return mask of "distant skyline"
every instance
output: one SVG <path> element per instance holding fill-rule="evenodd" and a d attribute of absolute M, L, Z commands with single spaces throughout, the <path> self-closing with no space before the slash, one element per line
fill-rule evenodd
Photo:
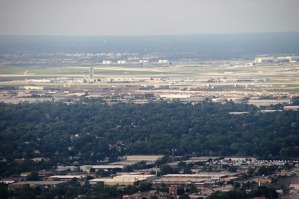
<path fill-rule="evenodd" d="M 168 35 L 191 34 L 222 33 L 240 33 L 263 32 L 299 32 L 299 14 L 298 10 L 299 6 L 299 0 L 0 0 L 0 35 Z"/>

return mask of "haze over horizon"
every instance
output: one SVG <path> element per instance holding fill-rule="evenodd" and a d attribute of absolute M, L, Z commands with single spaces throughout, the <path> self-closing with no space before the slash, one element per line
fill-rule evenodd
<path fill-rule="evenodd" d="M 115 0 L 19 0 L 0 0 L 0 35 L 108 35 L 170 35 L 193 34 L 222 33 L 296 32 L 299 32 L 299 25 L 297 21 L 299 14 L 298 10 L 299 4 L 298 0 L 227 0 L 165 0 L 161 1 L 155 0 L 127 0 L 125 1 Z"/>

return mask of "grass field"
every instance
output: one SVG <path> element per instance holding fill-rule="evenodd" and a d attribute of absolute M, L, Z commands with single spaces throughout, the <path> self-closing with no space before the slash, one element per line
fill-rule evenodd
<path fill-rule="evenodd" d="M 197 82 L 212 79 L 220 79 L 220 82 L 211 82 L 210 84 L 215 85 L 215 88 L 220 88 L 225 90 L 230 89 L 241 90 L 248 85 L 252 85 L 254 83 L 238 82 L 239 88 L 233 88 L 235 84 L 230 81 L 243 79 L 244 80 L 256 80 L 254 84 L 257 90 L 275 91 L 279 92 L 283 91 L 290 92 L 299 92 L 299 64 L 289 64 L 291 65 L 277 66 L 278 65 L 261 66 L 192 66 L 172 67 L 174 66 L 154 67 L 106 66 L 101 65 L 93 66 L 94 70 L 94 77 L 99 79 L 112 78 L 163 78 L 172 82 L 173 86 L 185 87 L 189 88 L 196 87 L 201 87 L 205 84 Z M 31 66 L 19 65 L 15 66 L 9 65 L 0 65 L 0 85 L 14 85 L 24 83 L 24 79 L 35 79 L 58 78 L 66 77 L 71 78 L 84 78 L 89 76 L 89 66 L 84 67 L 80 66 Z M 136 87 L 140 86 L 140 83 L 132 82 L 134 83 L 117 83 L 109 84 L 109 86 L 131 86 Z M 102 87 L 108 85 L 101 83 L 96 83 L 94 84 L 88 84 L 88 86 L 98 86 Z M 180 83 L 179 80 L 184 80 L 184 83 Z M 200 81 L 191 82 L 196 79 Z M 81 86 L 79 84 L 74 84 L 73 85 Z M 156 83 L 161 85 L 161 82 Z"/>

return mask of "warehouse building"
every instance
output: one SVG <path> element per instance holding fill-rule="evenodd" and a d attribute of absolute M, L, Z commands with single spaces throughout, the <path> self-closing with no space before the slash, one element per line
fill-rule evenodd
<path fill-rule="evenodd" d="M 91 169 L 94 169 L 95 171 L 100 170 L 121 170 L 125 167 L 122 165 L 82 165 L 81 167 L 80 165 L 80 170 L 83 172 L 90 172 Z"/>
<path fill-rule="evenodd" d="M 153 184 L 159 184 L 174 185 L 199 184 L 209 184 L 221 181 L 225 182 L 234 178 L 239 174 L 237 173 L 201 173 L 199 174 L 170 174 L 162 176 L 162 178 L 153 181 Z"/>
<path fill-rule="evenodd" d="M 134 161 L 141 162 L 139 161 L 153 162 L 157 161 L 157 160 L 162 158 L 163 157 L 165 156 L 163 155 L 128 155 L 130 156 L 126 156 L 126 160 L 129 161 Z"/>
<path fill-rule="evenodd" d="M 100 178 L 89 180 L 90 184 L 95 184 L 99 182 L 103 182 L 106 185 L 112 186 L 119 185 L 134 185 L 138 183 L 139 182 L 144 181 L 149 182 L 157 178 L 156 177 L 155 175 L 131 174 L 124 174 L 122 175 L 116 176 L 112 178 Z"/>

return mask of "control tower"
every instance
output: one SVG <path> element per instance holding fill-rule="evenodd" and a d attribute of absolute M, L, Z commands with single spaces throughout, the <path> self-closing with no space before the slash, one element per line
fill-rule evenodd
<path fill-rule="evenodd" d="M 94 79 L 94 69 L 92 68 L 90 68 L 89 75 L 89 79 L 92 80 Z"/>

